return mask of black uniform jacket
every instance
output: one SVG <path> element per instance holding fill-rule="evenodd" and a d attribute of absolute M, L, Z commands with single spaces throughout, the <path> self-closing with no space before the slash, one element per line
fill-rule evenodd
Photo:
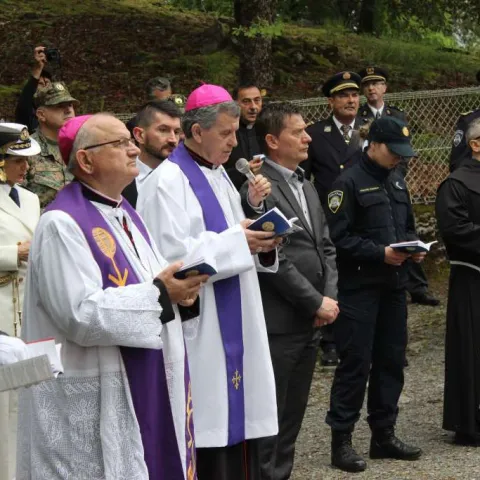
<path fill-rule="evenodd" d="M 470 157 L 441 184 L 437 193 L 436 208 L 437 225 L 444 241 L 449 259 L 473 264 L 480 267 L 480 162 Z"/>
<path fill-rule="evenodd" d="M 461 115 L 457 122 L 452 143 L 452 148 L 450 156 L 450 171 L 452 172 L 464 162 L 472 158 L 472 151 L 467 144 L 465 136 L 469 126 L 475 119 L 480 118 L 480 109 Z"/>
<path fill-rule="evenodd" d="M 236 161 L 240 158 L 244 158 L 249 161 L 253 159 L 253 156 L 261 153 L 256 134 L 255 126 L 249 128 L 240 119 L 240 126 L 236 134 L 238 144 L 232 151 L 228 160 L 224 166 L 232 182 L 239 191 L 246 179 L 244 175 L 237 171 L 235 167 Z"/>
<path fill-rule="evenodd" d="M 401 120 L 407 123 L 406 115 L 402 110 L 394 106 L 390 105 L 384 105 L 381 117 L 392 116 Z M 360 107 L 358 112 L 357 117 L 363 119 L 368 119 L 368 121 L 373 121 L 374 117 L 373 113 L 367 103 Z"/>
<path fill-rule="evenodd" d="M 418 238 L 415 231 L 414 217 L 409 194 L 403 177 L 396 171 L 382 168 L 375 163 L 364 153 L 359 163 L 343 173 L 334 183 L 327 199 L 328 205 L 325 210 L 330 230 L 330 235 L 337 251 L 337 264 L 339 275 L 339 289 L 354 289 L 369 285 L 387 285 L 393 288 L 400 288 L 404 286 L 406 278 L 405 263 L 400 267 L 387 265 L 384 261 L 384 251 L 386 246 L 396 242 L 414 240 Z"/>
<path fill-rule="evenodd" d="M 314 184 L 322 204 L 325 208 L 327 194 L 333 182 L 340 174 L 343 170 L 348 168 L 355 164 L 361 156 L 363 142 L 360 138 L 357 130 L 361 125 L 367 122 L 358 118 L 355 122 L 354 131 L 349 144 L 347 144 L 334 122 L 333 117 L 329 117 L 328 119 L 320 121 L 307 128 L 307 133 L 311 136 L 312 140 L 309 147 L 308 155 L 308 159 L 299 165 L 305 170 L 305 178 L 310 179 L 312 172 L 315 178 Z"/>

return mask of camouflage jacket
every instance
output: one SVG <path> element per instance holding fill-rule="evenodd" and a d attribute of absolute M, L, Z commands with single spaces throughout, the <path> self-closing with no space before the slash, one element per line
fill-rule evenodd
<path fill-rule="evenodd" d="M 41 150 L 39 154 L 29 158 L 29 169 L 26 176 L 25 186 L 39 196 L 41 208 L 44 209 L 55 197 L 59 190 L 72 181 L 73 177 L 66 167 L 61 157 L 59 149 L 57 144 L 49 140 L 48 141 L 38 128 L 32 136 L 40 144 Z"/>

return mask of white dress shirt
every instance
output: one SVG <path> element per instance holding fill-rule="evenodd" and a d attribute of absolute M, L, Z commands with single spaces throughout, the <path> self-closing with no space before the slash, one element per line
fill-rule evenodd
<path fill-rule="evenodd" d="M 303 187 L 304 177 L 304 170 L 300 167 L 293 171 L 275 162 L 268 158 L 265 158 L 265 162 L 271 166 L 281 174 L 289 186 L 303 212 L 304 216 L 311 228 L 311 219 Z"/>
<path fill-rule="evenodd" d="M 379 116 L 382 116 L 385 105 L 384 104 L 378 109 L 374 107 L 369 104 L 368 105 L 368 106 L 372 112 L 374 116 L 374 118 L 377 118 L 377 114 L 378 112 Z"/>
<path fill-rule="evenodd" d="M 334 115 L 333 118 L 334 122 L 338 129 L 341 135 L 343 136 L 342 125 L 343 125 Z M 353 133 L 355 122 L 355 118 L 350 124 L 350 129 L 348 133 L 349 137 L 351 138 Z"/>

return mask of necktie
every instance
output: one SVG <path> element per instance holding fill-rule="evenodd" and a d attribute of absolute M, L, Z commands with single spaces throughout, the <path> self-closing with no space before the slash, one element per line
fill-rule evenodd
<path fill-rule="evenodd" d="M 377 111 L 376 116 L 375 114 L 375 119 L 377 119 L 381 118 L 381 114 L 380 111 Z"/>
<path fill-rule="evenodd" d="M 16 204 L 19 208 L 20 207 L 20 203 L 18 191 L 15 187 L 12 187 L 10 191 L 9 196 Z"/>
<path fill-rule="evenodd" d="M 346 143 L 349 144 L 350 142 L 350 138 L 349 133 L 351 129 L 351 126 L 349 125 L 341 125 L 341 129 L 343 134 L 343 137 Z"/>

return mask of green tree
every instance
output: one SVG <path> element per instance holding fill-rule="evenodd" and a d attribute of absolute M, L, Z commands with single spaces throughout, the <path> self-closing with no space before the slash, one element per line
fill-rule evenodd
<path fill-rule="evenodd" d="M 240 74 L 240 83 L 252 83 L 264 88 L 270 88 L 273 83 L 272 48 L 272 37 L 276 35 L 275 24 L 277 0 L 234 0 L 234 15 L 237 27 L 236 31 L 238 34 L 240 46 L 238 52 L 239 56 Z"/>

